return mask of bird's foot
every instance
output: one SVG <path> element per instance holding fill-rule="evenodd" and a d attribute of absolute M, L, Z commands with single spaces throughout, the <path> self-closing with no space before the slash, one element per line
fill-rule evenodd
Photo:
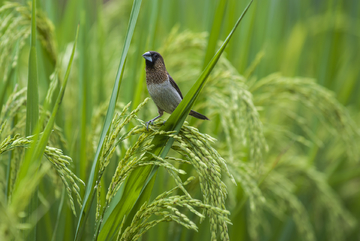
<path fill-rule="evenodd" d="M 163 123 L 163 126 L 166 122 L 165 120 Z"/>
<path fill-rule="evenodd" d="M 149 124 L 153 125 L 154 121 L 155 120 L 149 120 L 151 121 L 147 121 L 146 124 L 146 128 L 148 131 Z"/>
<path fill-rule="evenodd" d="M 147 122 L 146 123 L 146 128 L 148 131 L 149 124 L 153 125 L 155 121 L 156 120 L 162 116 L 163 115 L 160 115 L 156 117 L 155 118 L 150 120 Z"/>

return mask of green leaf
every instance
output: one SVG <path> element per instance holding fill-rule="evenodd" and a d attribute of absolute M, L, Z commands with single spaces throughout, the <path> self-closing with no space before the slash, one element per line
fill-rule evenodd
<path fill-rule="evenodd" d="M 103 224 L 100 231 L 99 240 L 110 240 L 117 234 L 117 230 L 125 216 L 127 217 L 139 198 L 145 200 L 149 198 L 151 192 L 147 192 L 147 197 L 142 197 L 140 196 L 144 189 L 152 189 L 152 186 L 146 188 L 146 184 L 152 185 L 155 183 L 150 181 L 157 169 L 157 167 L 146 166 L 137 169 L 133 171 L 126 182 L 122 197 L 119 202 L 113 201 L 110 204 L 104 217 Z M 165 131 L 179 131 L 206 82 L 207 78 L 216 64 L 237 27 L 253 1 L 250 2 L 238 20 L 230 33 L 222 45 L 191 89 L 172 114 L 161 129 Z M 171 147 L 175 139 L 164 136 L 158 135 L 154 137 L 151 145 L 154 145 L 152 153 L 163 158 L 165 158 Z M 148 157 L 151 158 L 150 154 Z"/>
<path fill-rule="evenodd" d="M 166 130 L 175 130 L 179 131 L 182 125 L 190 111 L 199 94 L 203 88 L 206 82 L 207 78 L 216 64 L 239 24 L 242 19 L 253 1 L 251 0 L 237 21 L 235 25 L 217 52 L 211 60 L 199 78 L 190 90 L 182 101 L 169 118 L 163 128 Z"/>
<path fill-rule="evenodd" d="M 218 6 L 217 6 L 215 15 L 213 20 L 213 24 L 210 33 L 206 52 L 205 56 L 203 70 L 209 62 L 213 56 L 216 50 L 218 40 L 220 36 L 221 28 L 226 10 L 227 0 L 223 0 L 218 2 Z"/>
<path fill-rule="evenodd" d="M 89 58 L 90 54 L 87 50 L 89 41 L 87 37 L 89 31 L 90 31 L 88 24 L 89 15 L 87 9 L 87 1 L 81 1 L 80 22 L 81 30 L 79 34 L 79 42 L 81 43 L 79 46 L 79 55 L 78 59 L 79 63 L 79 75 L 78 73 L 79 85 L 78 93 L 79 99 L 79 122 L 80 130 L 79 147 L 76 153 L 78 159 L 78 163 L 77 174 L 80 178 L 85 179 L 89 164 L 87 161 L 87 146 L 88 132 L 90 120 L 89 116 L 91 116 L 90 90 L 91 88 L 89 84 L 91 82 L 89 74 L 86 70 L 89 68 Z"/>
<path fill-rule="evenodd" d="M 38 73 L 36 45 L 36 1 L 34 0 L 32 2 L 31 32 L 31 39 L 29 59 L 29 70 L 28 74 L 27 95 L 27 101 L 26 124 L 26 135 L 29 136 L 33 134 L 37 124 L 39 117 L 39 105 L 38 82 Z"/>
<path fill-rule="evenodd" d="M 36 160 L 40 161 L 41 157 L 42 156 L 53 128 L 56 116 L 62 102 L 66 87 L 69 77 L 73 60 L 77 44 L 78 37 L 79 33 L 79 27 L 78 25 L 75 40 L 72 51 L 71 55 L 64 78 L 62 85 L 55 104 L 50 118 L 47 124 L 38 144 L 35 150 L 34 156 L 34 160 Z"/>
<path fill-rule="evenodd" d="M 9 87 L 15 71 L 16 66 L 10 65 L 8 68 L 8 74 L 5 79 L 7 80 L 5 82 L 4 78 L 1 82 L 1 83 L 5 83 L 1 85 L 2 90 L 1 88 L 0 103 L 0 112 L 1 114 L 2 110 L 6 93 Z M 17 59 L 19 55 L 19 41 L 16 41 L 15 46 L 15 47 L 13 50 L 12 56 L 11 59 L 11 63 L 13 63 L 16 57 Z"/>
<path fill-rule="evenodd" d="M 81 212 L 80 214 L 76 231 L 75 240 L 79 240 L 81 231 L 84 227 L 85 222 L 89 213 L 94 194 L 94 188 L 96 180 L 95 176 L 98 172 L 98 162 L 103 146 L 105 137 L 108 132 L 114 113 L 118 95 L 119 92 L 126 59 L 129 48 L 139 13 L 141 5 L 142 0 L 134 0 L 125 41 L 121 58 L 112 94 L 110 100 L 109 105 L 100 137 L 100 140 L 96 152 L 92 166 L 85 194 Z"/>
<path fill-rule="evenodd" d="M 53 230 L 52 231 L 53 235 L 52 233 L 52 239 L 50 240 L 54 241 L 58 239 L 55 238 L 58 237 L 57 234 L 58 227 L 61 219 L 61 214 L 63 209 L 65 196 L 65 187 L 64 187 L 61 194 L 60 203 L 58 209 L 56 220 L 56 222 Z"/>
<path fill-rule="evenodd" d="M 5 95 L 6 92 L 10 85 L 10 83 L 16 75 L 15 70 L 16 66 L 10 66 L 9 68 L 10 70 L 5 83 L 2 87 L 3 88 L 1 92 L 0 101 L 0 113 L 2 112 L 3 102 Z M 5 193 L 6 201 L 8 201 L 9 200 L 11 185 L 12 168 L 11 167 L 12 156 L 12 152 L 9 153 L 6 175 L 6 180 Z M 15 57 L 18 57 L 19 53 L 19 41 L 16 42 L 16 46 L 14 49 L 11 61 L 13 63 Z"/>
<path fill-rule="evenodd" d="M 34 175 L 40 164 L 41 158 L 42 155 L 46 146 L 54 124 L 56 115 L 58 111 L 63 98 L 66 86 L 69 76 L 73 60 L 76 47 L 76 43 L 78 35 L 79 28 L 78 28 L 75 41 L 70 59 L 64 79 L 62 86 L 57 98 L 52 114 L 38 143 L 35 147 L 36 142 L 30 147 L 29 153 L 26 157 L 20 168 L 18 176 L 15 183 L 14 192 L 21 190 L 23 189 L 18 186 L 25 184 L 21 182 L 27 175 L 29 176 Z M 34 153 L 31 155 L 29 154 Z"/>
<path fill-rule="evenodd" d="M 28 76 L 27 90 L 26 119 L 26 126 L 25 133 L 27 137 L 34 134 L 36 128 L 38 123 L 39 117 L 39 104 L 38 81 L 38 64 L 36 42 L 37 41 L 36 34 L 36 0 L 32 0 L 32 5 L 31 28 L 30 40 L 31 38 L 30 46 Z M 36 190 L 28 207 L 28 211 L 27 222 L 30 222 L 30 215 L 33 213 L 37 206 L 37 192 Z M 27 167 L 25 160 L 21 168 L 22 172 L 17 179 L 17 183 L 21 183 L 22 177 L 26 175 L 26 172 L 30 172 L 30 166 L 31 158 L 25 158 L 29 160 Z M 36 240 L 36 225 L 32 230 L 31 228 L 28 238 L 30 240 Z"/>
<path fill-rule="evenodd" d="M 148 24 L 144 26 L 148 27 L 149 31 L 148 32 L 148 36 L 146 42 L 146 48 L 144 49 L 153 49 L 154 41 L 156 34 L 156 28 L 159 16 L 159 9 L 161 5 L 160 3 L 159 5 L 159 0 L 154 0 L 148 3 L 151 5 L 151 10 L 148 15 L 148 16 L 145 20 Z M 144 92 L 145 86 L 145 71 L 142 71 L 136 85 L 135 94 L 133 94 L 133 98 L 132 103 L 133 106 L 138 106 L 142 101 L 142 97 Z M 142 60 L 141 69 L 145 69 L 145 64 Z M 138 71 L 137 67 L 134 71 Z M 140 51 L 143 50 L 142 47 Z M 139 57 L 142 58 L 142 56 Z"/>

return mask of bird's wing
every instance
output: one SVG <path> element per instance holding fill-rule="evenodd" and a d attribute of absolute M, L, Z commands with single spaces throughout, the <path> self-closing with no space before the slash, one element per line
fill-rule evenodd
<path fill-rule="evenodd" d="M 176 83 L 169 74 L 168 74 L 171 85 L 174 87 L 181 97 L 182 100 L 183 98 L 182 94 L 177 84 Z"/>

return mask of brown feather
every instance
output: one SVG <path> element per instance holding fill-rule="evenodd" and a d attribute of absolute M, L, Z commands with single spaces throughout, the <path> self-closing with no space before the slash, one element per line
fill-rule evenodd
<path fill-rule="evenodd" d="M 177 84 L 176 83 L 169 74 L 168 74 L 171 85 L 174 87 L 181 97 L 182 100 L 183 98 L 183 96 Z"/>
<path fill-rule="evenodd" d="M 159 57 L 152 65 L 146 65 L 146 78 L 147 84 L 151 84 L 154 83 L 154 84 L 158 83 L 162 83 L 167 80 L 168 76 L 163 58 L 162 58 L 160 54 Z"/>

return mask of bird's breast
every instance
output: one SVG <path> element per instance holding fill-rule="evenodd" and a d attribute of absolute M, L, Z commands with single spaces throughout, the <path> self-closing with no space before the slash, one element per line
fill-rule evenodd
<path fill-rule="evenodd" d="M 153 100 L 157 106 L 159 108 L 165 111 L 166 112 L 171 114 L 182 100 L 181 97 L 174 87 L 173 87 L 170 82 L 168 78 L 167 80 L 161 83 L 147 83 L 147 87 L 150 95 Z"/>

